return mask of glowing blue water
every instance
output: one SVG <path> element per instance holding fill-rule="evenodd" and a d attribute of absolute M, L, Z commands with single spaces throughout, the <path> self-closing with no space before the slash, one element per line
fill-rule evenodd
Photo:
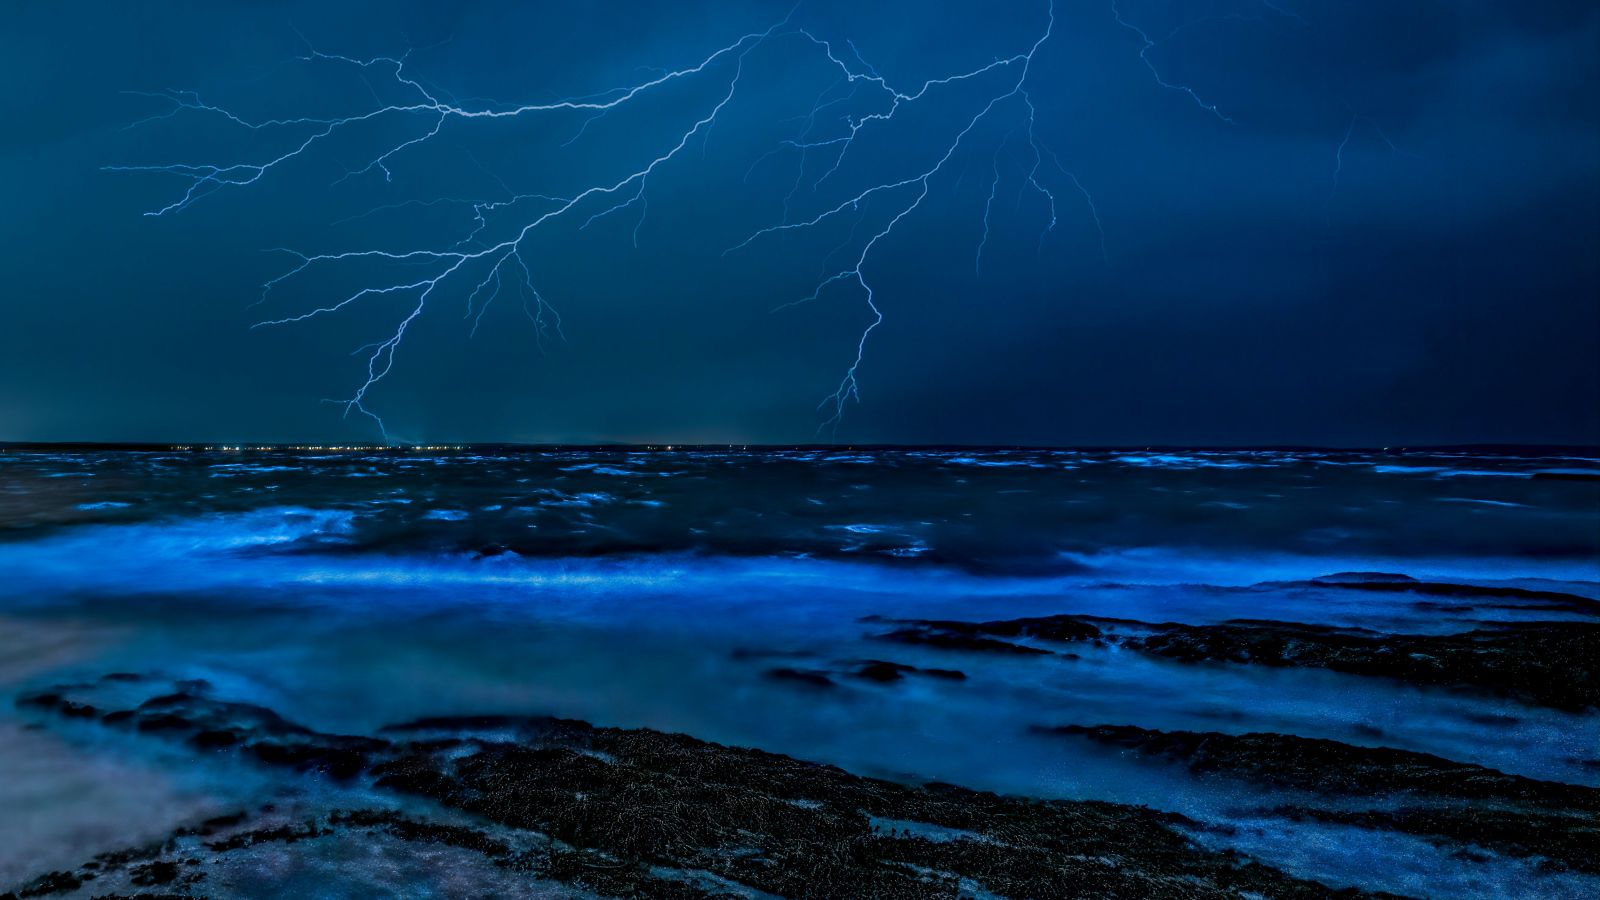
<path fill-rule="evenodd" d="M 961 454 L 872 455 L 582 454 L 446 456 L 14 455 L 0 462 L 7 533 L 0 545 L 1 688 L 8 691 L 126 669 L 208 679 L 224 697 L 261 703 L 318 729 L 357 733 L 413 717 L 462 713 L 551 713 L 608 725 L 651 727 L 838 764 L 855 772 L 1036 795 L 1140 802 L 1240 828 L 1226 842 L 1326 882 L 1438 895 L 1537 890 L 1579 893 L 1596 885 L 1512 859 L 1464 860 L 1418 839 L 1327 826 L 1264 824 L 1251 812 L 1285 798 L 1235 782 L 1206 781 L 1079 743 L 1030 733 L 1030 726 L 1103 723 L 1228 732 L 1271 731 L 1419 750 L 1533 777 L 1593 785 L 1600 718 L 1323 671 L 1177 664 L 1111 648 L 1073 646 L 1078 658 L 992 656 L 883 643 L 868 616 L 987 619 L 1066 612 L 1200 624 L 1244 616 L 1438 634 L 1491 622 L 1571 617 L 1573 613 L 1506 604 L 1429 603 L 1412 594 L 1343 590 L 1302 580 L 1339 571 L 1389 571 L 1437 580 L 1534 586 L 1600 598 L 1593 460 L 1486 457 L 1398 462 L 1352 454 Z M 850 665 L 869 658 L 964 671 L 966 681 L 918 677 L 881 685 L 848 678 Z M 173 776 L 175 796 L 240 791 L 235 778 Z M 764 677 L 777 665 L 833 672 L 834 689 Z M 124 764 L 164 773 L 182 762 L 118 744 Z M 93 813 L 42 794 L 64 820 Z"/>

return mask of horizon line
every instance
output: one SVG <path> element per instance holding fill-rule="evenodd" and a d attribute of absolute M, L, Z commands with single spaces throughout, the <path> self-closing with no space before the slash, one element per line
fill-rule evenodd
<path fill-rule="evenodd" d="M 88 450 L 134 452 L 414 452 L 418 451 L 449 452 L 490 449 L 532 452 L 573 451 L 634 451 L 667 452 L 716 450 L 746 452 L 785 450 L 852 452 L 877 451 L 1267 451 L 1404 452 L 1465 451 L 1493 452 L 1526 451 L 1582 451 L 1600 454 L 1600 444 L 1481 442 L 1397 444 L 1231 443 L 1066 443 L 1059 444 L 914 442 L 639 442 L 617 441 L 540 442 L 494 441 L 383 444 L 352 442 L 323 443 L 300 441 L 0 441 L 0 449 L 11 451 Z"/>

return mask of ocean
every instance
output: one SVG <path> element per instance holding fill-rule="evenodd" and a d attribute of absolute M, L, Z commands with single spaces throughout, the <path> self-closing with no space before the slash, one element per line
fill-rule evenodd
<path fill-rule="evenodd" d="M 1273 735 L 1273 748 L 1389 748 L 1590 796 L 1600 787 L 1600 718 L 1591 702 L 1595 662 L 1527 652 L 1519 640 L 1590 640 L 1600 614 L 1600 457 L 1550 448 L 1494 451 L 582 448 L 481 447 L 371 450 L 11 448 L 0 448 L 0 754 L 0 891 L 237 810 L 294 809 L 308 817 L 356 804 L 442 817 L 438 803 L 393 794 L 368 775 L 282 768 L 62 710 L 41 711 L 40 692 L 68 693 L 99 710 L 150 702 L 155 685 L 265 711 L 321 735 L 380 735 L 397 723 L 439 717 L 555 717 L 771 752 L 906 786 L 939 783 L 1015 797 L 1125 804 L 1178 814 L 1184 839 L 1329 886 L 1421 896 L 1596 896 L 1600 877 L 1580 856 L 1403 818 L 1416 807 L 1505 811 L 1509 800 L 1409 787 L 1326 790 L 1230 752 L 1204 757 L 1205 736 Z M 452 863 L 469 890 L 370 841 L 361 849 L 277 849 L 194 868 L 217 895 L 345 896 L 566 895 L 584 885 L 548 873 L 518 882 L 502 867 Z M 95 896 L 114 878 L 103 864 L 100 879 L 59 893 Z M 1482 634 L 1469 656 L 1449 641 Z"/>

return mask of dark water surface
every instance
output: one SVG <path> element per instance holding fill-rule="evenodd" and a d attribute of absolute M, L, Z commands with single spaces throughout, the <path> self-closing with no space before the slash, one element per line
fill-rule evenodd
<path fill-rule="evenodd" d="M 839 765 L 852 773 L 1050 798 L 1088 798 L 1143 804 L 1193 817 L 1199 838 L 1326 884 L 1435 896 L 1596 895 L 1600 878 L 1531 857 L 1463 848 L 1413 835 L 1273 815 L 1293 793 L 1246 779 L 1215 778 L 1040 728 L 1107 725 L 1234 734 L 1266 732 L 1417 751 L 1541 780 L 1596 788 L 1600 715 L 1494 691 L 1415 683 L 1310 667 L 1184 662 L 1095 641 L 1028 655 L 883 640 L 903 620 L 987 621 L 1068 613 L 1147 623 L 1207 625 L 1247 618 L 1365 629 L 1372 634 L 1446 635 L 1520 622 L 1593 622 L 1600 597 L 1600 461 L 1587 454 L 1501 453 L 930 451 L 56 452 L 0 450 L 0 763 L 0 887 L 288 790 L 275 776 L 74 722 L 41 727 L 11 703 L 31 690 L 129 671 L 204 682 L 219 698 L 262 705 L 317 730 L 360 735 L 415 717 L 472 714 L 557 715 L 609 726 L 657 729 Z M 966 677 L 859 678 L 868 659 L 961 673 Z M 378 894 L 409 878 L 377 847 L 367 876 Z M 302 804 L 367 788 L 331 781 L 293 788 Z M 1403 575 L 1429 587 L 1394 589 Z"/>

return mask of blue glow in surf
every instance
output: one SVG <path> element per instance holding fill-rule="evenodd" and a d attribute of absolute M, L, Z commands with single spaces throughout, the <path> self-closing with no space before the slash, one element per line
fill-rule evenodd
<path fill-rule="evenodd" d="M 333 733 L 369 733 L 397 721 L 435 715 L 555 714 L 607 725 L 654 728 L 841 765 L 850 771 L 908 781 L 941 781 L 1030 796 L 1115 800 L 1177 811 L 1215 827 L 1200 837 L 1329 884 L 1443 894 L 1592 887 L 1580 874 L 1552 875 L 1511 856 L 1469 862 L 1426 840 L 1397 834 L 1356 839 L 1341 825 L 1278 821 L 1262 814 L 1294 794 L 1202 778 L 1035 733 L 1038 726 L 1102 722 L 1173 731 L 1271 732 L 1424 752 L 1537 779 L 1594 784 L 1595 715 L 1319 669 L 1183 664 L 1108 645 L 1057 646 L 1023 639 L 1052 656 L 998 655 L 884 643 L 895 621 L 996 620 L 1069 613 L 1111 621 L 1209 623 L 1267 619 L 1386 633 L 1446 635 L 1488 626 L 1593 618 L 1600 605 L 1591 502 L 1600 486 L 1600 461 L 1510 455 L 1404 459 L 1349 453 L 870 452 L 518 452 L 450 454 L 10 454 L 4 461 L 14 526 L 0 544 L 8 638 L 7 690 L 154 668 Z M 864 660 L 886 660 L 911 672 L 960 670 L 960 680 L 912 675 L 881 684 L 853 676 Z M 232 790 L 195 775 L 165 803 L 183 809 Z M 1410 577 L 1436 592 L 1359 590 L 1365 582 Z"/>

